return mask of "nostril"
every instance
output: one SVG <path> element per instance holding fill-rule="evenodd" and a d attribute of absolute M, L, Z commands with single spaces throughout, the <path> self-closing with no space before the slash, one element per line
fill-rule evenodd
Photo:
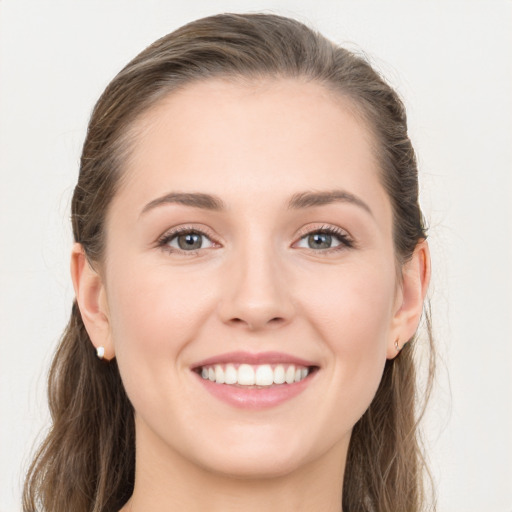
<path fill-rule="evenodd" d="M 240 324 L 245 325 L 250 329 L 254 329 L 262 327 L 265 325 L 270 326 L 276 326 L 280 325 L 285 322 L 285 318 L 281 317 L 274 317 L 266 321 L 260 322 L 256 321 L 252 322 L 249 319 L 245 320 L 243 318 L 235 317 L 230 320 L 230 323 L 236 325 Z"/>

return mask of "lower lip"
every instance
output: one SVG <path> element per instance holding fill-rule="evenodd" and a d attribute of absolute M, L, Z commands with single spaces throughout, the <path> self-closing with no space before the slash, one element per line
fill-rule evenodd
<path fill-rule="evenodd" d="M 233 385 L 219 384 L 203 378 L 196 373 L 196 375 L 206 390 L 216 397 L 232 406 L 245 409 L 264 409 L 277 406 L 295 397 L 301 393 L 309 386 L 317 372 L 314 372 L 301 381 L 291 384 L 284 384 L 258 388 L 254 387 L 246 387 Z"/>

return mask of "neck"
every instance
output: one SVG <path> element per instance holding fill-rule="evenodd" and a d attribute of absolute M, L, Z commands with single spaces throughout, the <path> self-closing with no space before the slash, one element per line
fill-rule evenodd
<path fill-rule="evenodd" d="M 121 512 L 170 512 L 178 510 L 185 512 L 198 512 L 206 510 L 213 512 L 231 512 L 243 510 L 247 512 L 295 512 L 317 510 L 324 512 L 341 512 L 342 486 L 348 441 L 342 445 L 333 447 L 329 452 L 316 460 L 307 463 L 287 474 L 269 477 L 239 478 L 235 476 L 216 473 L 197 465 L 175 453 L 147 450 L 137 442 L 137 461 L 134 491 L 132 497 Z"/>

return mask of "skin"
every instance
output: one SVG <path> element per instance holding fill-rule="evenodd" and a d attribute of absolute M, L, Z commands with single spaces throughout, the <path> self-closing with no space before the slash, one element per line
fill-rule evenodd
<path fill-rule="evenodd" d="M 124 170 L 122 185 L 110 207 L 106 224 L 106 259 L 94 269 L 87 263 L 80 245 L 73 247 L 72 278 L 85 325 L 95 346 L 104 346 L 106 359 L 116 357 L 127 393 L 135 408 L 137 465 L 134 495 L 123 511 L 144 511 L 316 510 L 340 512 L 346 454 L 353 426 L 368 407 L 378 387 L 386 359 L 396 357 L 395 340 L 401 345 L 416 332 L 429 279 L 428 246 L 420 242 L 410 261 L 398 273 L 392 238 L 392 209 L 381 183 L 370 133 L 346 98 L 336 96 L 318 84 L 282 79 L 241 84 L 216 79 L 192 84 L 162 100 L 137 122 L 135 144 Z M 301 394 L 275 407 L 256 411 L 237 408 L 208 394 L 190 367 L 207 357 L 238 350 L 254 353 L 277 351 L 314 361 L 319 369 Z M 220 212 L 170 202 L 148 207 L 153 200 L 172 192 L 215 194 L 226 207 Z M 365 204 L 342 200 L 295 210 L 287 204 L 297 192 L 343 190 Z M 175 227 L 187 227 L 206 233 L 202 248 L 195 252 L 178 251 L 175 238 L 163 248 L 158 240 Z M 307 235 L 327 226 L 336 228 L 351 241 L 352 247 L 333 236 L 331 249 L 311 247 Z"/>

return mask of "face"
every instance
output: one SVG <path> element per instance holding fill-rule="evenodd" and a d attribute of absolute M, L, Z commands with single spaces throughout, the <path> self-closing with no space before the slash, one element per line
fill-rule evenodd
<path fill-rule="evenodd" d="M 244 85 L 218 80 L 192 84 L 170 95 L 138 121 L 134 149 L 125 167 L 122 185 L 111 205 L 106 224 L 106 257 L 102 271 L 109 335 L 104 342 L 117 360 L 126 390 L 135 409 L 138 450 L 171 459 L 181 459 L 222 474 L 251 475 L 281 475 L 322 458 L 346 453 L 351 429 L 372 401 L 396 336 L 396 312 L 402 298 L 397 283 L 390 202 L 380 182 L 369 131 L 354 114 L 350 102 L 315 84 L 289 80 L 269 81 Z"/>

